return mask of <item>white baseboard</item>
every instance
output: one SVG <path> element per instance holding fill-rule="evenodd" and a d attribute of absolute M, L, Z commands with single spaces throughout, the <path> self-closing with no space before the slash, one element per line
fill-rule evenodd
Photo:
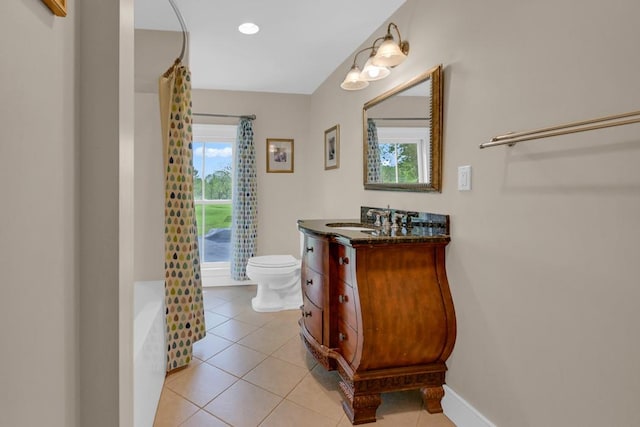
<path fill-rule="evenodd" d="M 202 285 L 204 287 L 231 286 L 236 286 L 253 285 L 256 283 L 250 280 L 240 281 L 233 280 L 230 276 L 229 268 L 228 265 L 223 267 L 207 267 L 201 269 Z"/>
<path fill-rule="evenodd" d="M 457 427 L 497 427 L 448 386 L 444 384 L 445 395 L 441 402 L 444 413 Z"/>
<path fill-rule="evenodd" d="M 236 281 L 232 279 L 228 278 L 220 279 L 203 277 L 202 282 L 202 287 L 220 287 L 237 286 L 241 286 L 254 285 L 257 283 L 250 281 Z"/>
<path fill-rule="evenodd" d="M 209 276 L 202 274 L 202 286 L 205 287 L 231 286 L 238 286 L 255 285 L 256 283 L 250 280 L 240 281 L 233 280 L 229 275 L 223 276 Z"/>

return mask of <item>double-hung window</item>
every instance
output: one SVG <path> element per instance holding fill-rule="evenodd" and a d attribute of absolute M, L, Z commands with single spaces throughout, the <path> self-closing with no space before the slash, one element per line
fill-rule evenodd
<path fill-rule="evenodd" d="M 232 220 L 232 176 L 234 148 L 237 129 L 236 125 L 225 125 L 193 124 L 193 133 L 194 194 L 201 265 L 203 270 L 220 270 L 228 272 L 229 266 L 231 226 Z"/>

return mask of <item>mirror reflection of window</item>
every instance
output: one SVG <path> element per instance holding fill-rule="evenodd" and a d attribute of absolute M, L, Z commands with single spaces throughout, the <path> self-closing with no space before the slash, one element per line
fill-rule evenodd
<path fill-rule="evenodd" d="M 435 67 L 416 77 L 391 89 L 364 104 L 363 108 L 364 188 L 371 190 L 420 191 L 441 191 L 442 143 L 442 65 Z"/>
<path fill-rule="evenodd" d="M 368 110 L 368 118 L 375 123 L 382 152 L 381 162 L 387 163 L 387 167 L 382 169 L 382 175 L 380 180 L 374 181 L 380 183 L 403 183 L 426 184 L 430 183 L 431 176 L 428 167 L 430 161 L 424 161 L 424 151 L 419 152 L 418 148 L 406 144 L 417 144 L 421 140 L 424 148 L 424 141 L 430 137 L 430 112 L 428 108 L 428 93 L 424 92 L 422 96 L 416 96 L 417 91 L 430 89 L 430 85 L 425 82 L 417 86 L 394 96 Z M 396 147 L 399 165 L 397 179 L 392 179 L 388 165 L 391 154 L 396 153 Z M 383 137 L 393 142 L 394 146 L 385 146 L 383 151 Z M 410 174 L 409 169 L 415 171 Z M 410 155 L 413 151 L 416 155 Z"/>
<path fill-rule="evenodd" d="M 378 127 L 381 178 L 379 182 L 386 183 L 418 183 L 427 182 L 430 172 L 430 165 L 428 161 L 429 151 L 429 143 L 424 135 L 429 135 L 429 128 L 421 127 Z"/>

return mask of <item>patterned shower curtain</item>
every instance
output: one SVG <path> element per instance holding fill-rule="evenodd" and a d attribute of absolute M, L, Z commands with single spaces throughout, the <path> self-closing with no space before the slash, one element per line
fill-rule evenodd
<path fill-rule="evenodd" d="M 381 165 L 379 144 L 376 124 L 373 119 L 367 119 L 367 140 L 368 144 L 367 157 L 367 183 L 377 183 L 381 182 Z"/>
<path fill-rule="evenodd" d="M 166 311 L 167 371 L 186 366 L 192 360 L 192 344 L 205 336 L 204 314 L 193 188 L 191 97 L 190 71 L 177 59 L 173 66 L 160 78 L 159 87 L 162 132 L 164 153 L 165 215 L 165 303 Z"/>
<path fill-rule="evenodd" d="M 250 119 L 242 118 L 238 127 L 236 146 L 236 159 L 233 171 L 233 184 L 232 195 L 233 205 L 231 239 L 231 246 L 232 258 L 230 267 L 232 280 L 246 280 L 246 266 L 249 259 L 255 255 L 257 234 L 257 175 L 252 123 Z"/>

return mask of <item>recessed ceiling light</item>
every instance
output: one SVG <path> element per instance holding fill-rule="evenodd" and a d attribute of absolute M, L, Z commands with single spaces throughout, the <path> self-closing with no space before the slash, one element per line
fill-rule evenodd
<path fill-rule="evenodd" d="M 244 34 L 251 35 L 256 33 L 259 31 L 259 27 L 256 24 L 249 22 L 240 25 L 238 28 L 239 31 Z"/>

